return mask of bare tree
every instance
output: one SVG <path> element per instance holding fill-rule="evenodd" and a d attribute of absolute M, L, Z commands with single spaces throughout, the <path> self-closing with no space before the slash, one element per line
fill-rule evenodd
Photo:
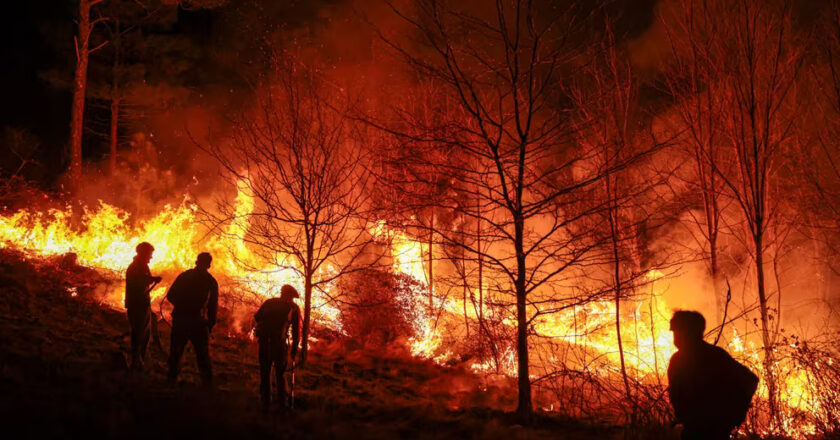
<path fill-rule="evenodd" d="M 536 320 L 575 301 L 561 293 L 561 280 L 588 257 L 595 244 L 588 238 L 592 232 L 580 227 L 581 220 L 593 212 L 587 208 L 588 190 L 607 175 L 625 167 L 649 151 L 618 160 L 608 166 L 592 166 L 599 150 L 577 143 L 569 116 L 568 75 L 582 64 L 588 26 L 594 13 L 589 7 L 572 4 L 539 11 L 535 2 L 496 2 L 493 8 L 474 10 L 448 3 L 429 0 L 413 2 L 413 12 L 392 8 L 415 32 L 420 43 L 407 49 L 388 36 L 382 36 L 420 75 L 443 84 L 438 94 L 452 96 L 460 111 L 437 107 L 440 122 L 432 127 L 401 113 L 403 120 L 392 125 L 374 122 L 404 140 L 401 146 L 416 152 L 409 161 L 401 161 L 391 183 L 414 179 L 423 174 L 407 171 L 413 168 L 435 168 L 457 183 L 434 203 L 480 226 L 476 229 L 434 227 L 434 233 L 444 245 L 465 248 L 467 255 L 478 255 L 498 294 L 512 299 L 515 310 L 519 416 L 527 423 L 532 414 L 528 337 Z M 475 246 L 479 235 L 484 247 Z"/>
<path fill-rule="evenodd" d="M 121 46 L 120 42 L 121 34 L 120 20 L 116 19 L 112 30 L 114 51 L 112 70 L 111 102 L 110 109 L 111 111 L 109 137 L 109 171 L 111 175 L 116 175 L 117 169 L 117 151 L 119 127 L 119 121 L 121 97 L 120 90 L 120 77 L 119 73 L 120 67 L 120 54 Z"/>
<path fill-rule="evenodd" d="M 315 288 L 326 294 L 327 286 L 342 275 L 361 266 L 361 255 L 370 250 L 370 236 L 365 219 L 359 217 L 367 203 L 367 154 L 360 137 L 343 115 L 333 109 L 334 103 L 327 103 L 329 93 L 315 70 L 295 63 L 287 54 L 277 54 L 275 58 L 275 70 L 264 78 L 255 91 L 256 106 L 235 119 L 230 142 L 206 148 L 220 163 L 232 183 L 255 199 L 255 205 L 249 213 L 240 212 L 230 201 L 220 201 L 217 214 L 210 215 L 217 225 L 234 223 L 246 242 L 266 261 L 277 267 L 292 267 L 303 277 L 304 303 L 301 362 L 306 360 L 311 324 L 312 293 Z"/>
<path fill-rule="evenodd" d="M 164 9 L 164 5 L 170 8 L 176 6 L 187 9 L 215 8 L 226 4 L 228 0 L 134 0 L 130 2 L 115 0 L 107 1 L 108 11 L 102 11 L 103 7 L 95 8 L 107 0 L 78 0 L 78 26 L 74 41 L 76 63 L 72 85 L 72 98 L 70 132 L 70 163 L 68 172 L 71 182 L 77 182 L 81 175 L 83 152 L 83 138 L 85 127 L 84 121 L 86 98 L 88 94 L 88 75 L 90 55 L 109 44 L 114 45 L 114 54 L 111 71 L 112 75 L 108 98 L 111 102 L 111 122 L 109 127 L 110 159 L 110 168 L 113 174 L 116 166 L 116 153 L 120 106 L 120 77 L 119 73 L 121 66 L 120 51 L 121 37 L 136 27 L 136 24 L 120 28 L 120 16 L 134 16 L 134 21 L 141 21 L 152 18 L 156 13 Z M 103 39 L 94 47 L 90 47 L 95 28 L 98 23 L 108 23 L 107 38 Z M 137 9 L 144 12 L 137 16 Z M 91 18 L 94 13 L 98 13 L 97 17 Z"/>
<path fill-rule="evenodd" d="M 749 247 L 755 270 L 761 334 L 764 351 L 764 378 L 767 385 L 771 429 L 780 429 L 779 418 L 778 385 L 776 381 L 774 351 L 775 335 L 767 284 L 765 256 L 774 237 L 770 234 L 779 218 L 784 197 L 778 192 L 786 148 L 791 144 L 797 118 L 794 92 L 803 58 L 803 48 L 791 24 L 791 1 L 769 2 L 753 0 L 741 0 L 728 6 L 724 11 L 729 15 L 728 26 L 717 33 L 718 38 L 723 38 L 729 49 L 723 58 L 712 59 L 717 74 L 725 81 L 726 89 L 720 114 L 726 143 L 732 145 L 731 158 L 735 168 L 730 172 L 715 167 L 716 172 L 742 212 L 746 224 Z"/>
<path fill-rule="evenodd" d="M 87 85 L 87 74 L 90 54 L 104 46 L 107 41 L 95 47 L 90 48 L 90 38 L 96 24 L 106 20 L 103 16 L 91 20 L 91 12 L 93 7 L 105 0 L 79 0 L 78 30 L 74 40 L 76 59 L 76 66 L 74 74 L 71 123 L 70 146 L 70 162 L 69 173 L 71 181 L 77 182 L 81 175 L 82 157 L 82 145 L 84 110 Z"/>
<path fill-rule="evenodd" d="M 126 116 L 125 106 L 130 108 L 130 103 L 125 102 L 126 91 L 134 84 L 147 80 L 143 76 L 146 72 L 145 66 L 131 59 L 131 49 L 138 39 L 143 39 L 143 26 L 161 18 L 176 5 L 167 5 L 159 0 L 111 0 L 99 9 L 110 18 L 104 24 L 105 31 L 111 50 L 111 62 L 108 68 L 109 81 L 94 82 L 90 95 L 101 100 L 109 101 L 110 118 L 107 135 L 109 146 L 109 173 L 114 176 L 117 172 L 119 134 L 121 122 Z M 219 5 L 212 2 L 192 4 L 193 7 L 214 7 Z M 100 76 L 104 76 L 100 68 Z"/>
<path fill-rule="evenodd" d="M 654 134 L 652 114 L 644 111 L 639 98 L 639 81 L 635 77 L 629 59 L 617 45 L 609 22 L 607 21 L 604 42 L 592 52 L 593 64 L 586 69 L 587 75 L 573 93 L 578 111 L 580 143 L 599 152 L 595 161 L 603 169 L 614 171 L 604 175 L 601 187 L 593 194 L 598 201 L 593 207 L 593 229 L 604 231 L 596 241 L 604 250 L 605 290 L 609 292 L 614 305 L 614 325 L 619 361 L 619 369 L 624 389 L 624 395 L 630 423 L 635 424 L 640 414 L 639 402 L 634 392 L 625 353 L 625 336 L 622 331 L 623 317 L 623 303 L 638 296 L 637 290 L 647 281 L 645 277 L 650 268 L 662 269 L 667 263 L 666 256 L 653 257 L 645 254 L 647 245 L 643 231 L 652 234 L 668 217 L 661 208 L 663 204 L 654 189 L 668 179 L 669 175 L 651 172 L 639 155 L 654 151 L 671 142 L 660 142 Z M 625 165 L 635 163 L 632 168 Z"/>

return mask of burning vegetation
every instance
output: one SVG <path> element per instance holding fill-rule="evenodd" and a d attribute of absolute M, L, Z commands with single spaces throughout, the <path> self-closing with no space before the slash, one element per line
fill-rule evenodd
<path fill-rule="evenodd" d="M 840 435 L 840 365 L 837 274 L 840 198 L 838 131 L 840 124 L 840 4 L 828 1 L 816 14 L 803 2 L 776 0 L 705 1 L 667 0 L 655 1 L 645 27 L 627 22 L 633 7 L 604 2 L 353 1 L 321 10 L 325 22 L 273 26 L 236 0 L 206 2 L 78 0 L 79 22 L 68 173 L 52 176 L 28 171 L 40 160 L 31 135 L 10 129 L 3 136 L 0 236 L 4 260 L 31 260 L 64 272 L 67 296 L 93 298 L 116 311 L 124 308 L 122 279 L 138 242 L 151 242 L 156 250 L 149 268 L 164 279 L 151 293 L 156 324 L 171 319 L 163 297 L 177 274 L 191 267 L 199 251 L 213 254 L 212 272 L 219 281 L 223 338 L 247 344 L 254 339 L 252 313 L 286 283 L 301 291 L 302 331 L 301 365 L 321 372 L 318 331 L 372 353 L 460 370 L 463 383 L 440 383 L 471 396 L 446 405 L 455 411 L 471 405 L 516 412 L 519 422 L 552 415 L 624 427 L 626 438 L 668 438 L 673 414 L 668 398 L 667 364 L 676 350 L 668 320 L 677 309 L 699 310 L 707 317 L 706 341 L 725 349 L 761 378 L 741 434 L 762 438 L 827 439 Z M 156 42 L 142 48 L 132 31 L 166 39 L 164 29 L 190 19 L 191 14 L 208 14 L 234 28 L 260 32 L 259 43 L 232 44 L 215 56 L 243 66 L 230 83 L 179 84 L 159 73 L 136 79 L 128 67 L 155 71 Z M 111 101 L 109 152 L 104 158 L 84 157 L 85 87 L 97 55 L 112 62 L 110 93 L 87 101 Z M 356 31 L 365 50 L 344 48 L 341 34 Z M 482 402 L 469 387 L 508 395 Z"/>

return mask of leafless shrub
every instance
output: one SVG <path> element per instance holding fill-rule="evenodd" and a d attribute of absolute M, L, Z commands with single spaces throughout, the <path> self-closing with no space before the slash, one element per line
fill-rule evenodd
<path fill-rule="evenodd" d="M 421 291 L 422 285 L 412 277 L 383 270 L 369 269 L 348 274 L 338 282 L 339 291 L 342 292 L 342 303 L 340 318 L 343 331 L 351 338 L 371 347 L 381 347 L 400 340 L 404 341 L 416 335 L 413 325 L 417 320 L 417 303 L 421 299 L 415 294 Z"/>

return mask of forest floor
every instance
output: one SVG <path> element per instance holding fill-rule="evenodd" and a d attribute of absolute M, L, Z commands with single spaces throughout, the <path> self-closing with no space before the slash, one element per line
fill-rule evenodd
<path fill-rule="evenodd" d="M 128 332 L 125 314 L 97 301 L 94 287 L 106 281 L 103 275 L 67 259 L 24 258 L 21 253 L 0 249 L 0 422 L 6 438 L 203 438 L 377 439 L 609 439 L 621 437 L 617 428 L 592 426 L 573 420 L 538 415 L 531 427 L 520 426 L 511 412 L 515 404 L 515 388 L 501 380 L 491 383 L 463 368 L 441 366 L 391 350 L 368 350 L 355 347 L 343 338 L 323 336 L 313 343 L 306 368 L 297 372 L 295 411 L 278 411 L 263 416 L 258 398 L 257 343 L 247 338 L 225 336 L 215 329 L 210 341 L 216 387 L 211 391 L 201 390 L 191 348 L 185 356 L 179 385 L 167 386 L 164 348 L 168 346 L 168 326 L 160 324 L 161 344 L 152 344 L 144 373 L 127 371 Z"/>

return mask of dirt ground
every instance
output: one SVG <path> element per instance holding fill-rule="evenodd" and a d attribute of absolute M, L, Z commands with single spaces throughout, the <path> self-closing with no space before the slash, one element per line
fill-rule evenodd
<path fill-rule="evenodd" d="M 153 343 L 144 373 L 131 373 L 126 367 L 128 344 L 127 324 L 124 314 L 98 302 L 96 288 L 114 281 L 62 258 L 32 259 L 0 248 L 0 415 L 4 433 L 16 438 L 183 438 L 396 439 L 606 439 L 619 437 L 615 429 L 589 426 L 572 420 L 538 416 L 534 426 L 522 427 L 509 411 L 514 407 L 515 391 L 506 380 L 488 381 L 460 368 L 442 367 L 395 350 L 367 350 L 352 346 L 348 341 L 324 334 L 312 345 L 309 363 L 296 374 L 296 408 L 293 412 L 275 411 L 264 417 L 258 399 L 258 370 L 255 342 L 247 338 L 226 336 L 223 329 L 214 329 L 210 344 L 216 387 L 212 392 L 200 389 L 193 353 L 188 349 L 178 386 L 165 385 L 165 351 L 168 346 L 168 326 L 160 324 L 160 344 Z"/>

